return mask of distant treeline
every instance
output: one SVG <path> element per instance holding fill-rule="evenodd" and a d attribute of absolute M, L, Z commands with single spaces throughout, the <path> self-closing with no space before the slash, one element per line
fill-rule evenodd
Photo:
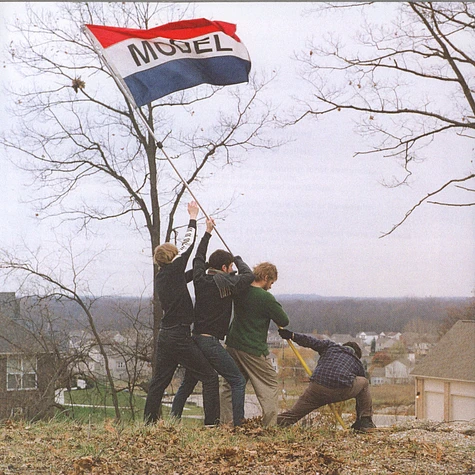
<path fill-rule="evenodd" d="M 330 298 L 308 295 L 275 295 L 291 319 L 289 328 L 298 332 L 328 334 L 341 333 L 354 335 L 359 331 L 390 332 L 417 331 L 421 332 L 430 331 L 435 333 L 440 325 L 446 320 L 450 313 L 460 312 L 468 306 L 474 299 L 466 298 L 398 298 L 392 299 L 370 298 Z M 151 327 L 152 318 L 150 300 L 130 297 L 117 297 L 112 296 L 99 298 L 92 305 L 92 312 L 98 330 L 122 330 L 134 325 L 134 320 Z M 49 302 L 37 301 L 43 309 L 46 305 L 54 318 L 68 323 L 70 329 L 87 328 L 87 321 L 84 313 L 78 305 L 66 300 Z M 22 301 L 22 313 L 25 318 L 25 312 L 37 313 L 34 297 Z M 271 329 L 277 328 L 272 324 Z"/>
<path fill-rule="evenodd" d="M 283 295 L 277 297 L 290 318 L 289 328 L 295 331 L 307 333 L 314 332 L 331 335 L 335 333 L 341 333 L 354 335 L 361 331 L 388 332 L 419 331 L 431 331 L 436 332 L 438 328 L 449 316 L 451 312 L 460 312 L 469 305 L 472 299 L 468 298 L 396 298 L 392 299 L 372 298 L 324 298 L 316 296 L 301 296 Z"/>

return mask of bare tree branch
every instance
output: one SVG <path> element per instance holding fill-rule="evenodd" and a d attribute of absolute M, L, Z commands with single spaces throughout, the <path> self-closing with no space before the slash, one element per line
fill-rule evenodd
<path fill-rule="evenodd" d="M 307 118 L 347 112 L 357 119 L 359 133 L 374 141 L 371 147 L 355 152 L 355 156 L 369 154 L 392 158 L 402 163 L 405 174 L 393 179 L 393 184 L 384 186 L 396 187 L 407 184 L 409 176 L 414 180 L 418 179 L 417 166 L 422 160 L 420 152 L 431 144 L 437 152 L 436 145 L 448 137 L 461 143 L 475 139 L 475 86 L 473 80 L 475 76 L 475 59 L 471 45 L 475 40 L 475 4 L 464 2 L 401 2 L 391 8 L 398 10 L 390 18 L 381 19 L 378 24 L 364 20 L 355 40 L 347 45 L 334 36 L 313 42 L 295 58 L 302 65 L 301 77 L 313 87 L 313 96 L 306 101 L 299 99 L 304 108 L 289 124 L 295 124 Z M 399 223 L 382 236 L 388 236 L 409 217 L 416 208 L 426 203 L 450 206 L 467 207 L 474 205 L 469 201 L 434 199 L 452 183 L 473 180 L 473 163 L 468 153 L 458 155 L 458 161 L 465 161 L 467 173 L 463 178 L 448 176 L 444 186 L 428 192 L 427 196 L 410 209 Z M 381 11 L 386 5 L 365 1 L 366 5 L 343 4 L 358 11 Z M 326 14 L 331 14 L 332 7 L 339 8 L 337 4 L 329 3 L 324 8 Z M 462 190 L 455 185 L 453 191 Z"/>
<path fill-rule="evenodd" d="M 459 179 L 452 179 L 436 190 L 428 194 L 417 203 L 408 211 L 406 213 L 404 218 L 398 223 L 392 227 L 390 231 L 384 233 L 379 237 L 385 237 L 393 232 L 406 221 L 416 208 L 420 206 L 425 202 L 429 202 L 428 199 L 436 195 L 445 189 L 449 186 L 454 183 L 467 181 L 475 178 L 475 173 L 466 177 Z M 460 204 L 455 206 L 471 206 L 475 205 L 475 203 L 470 204 L 466 204 L 464 205 Z"/>

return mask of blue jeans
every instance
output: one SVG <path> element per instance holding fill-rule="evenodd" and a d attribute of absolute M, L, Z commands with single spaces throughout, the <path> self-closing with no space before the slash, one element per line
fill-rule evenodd
<path fill-rule="evenodd" d="M 144 419 L 146 423 L 155 422 L 159 417 L 161 403 L 164 391 L 169 385 L 178 366 L 183 366 L 189 374 L 203 385 L 203 398 L 205 418 L 204 425 L 213 425 L 219 423 L 219 384 L 218 375 L 191 337 L 190 327 L 180 326 L 170 329 L 161 329 L 158 335 L 156 364 L 154 373 L 148 390 L 144 413 Z"/>
<path fill-rule="evenodd" d="M 244 406 L 246 381 L 235 362 L 226 350 L 221 344 L 218 338 L 211 336 L 198 335 L 193 335 L 194 341 L 208 360 L 211 366 L 227 381 L 231 388 L 232 397 L 233 419 L 234 426 L 239 426 L 244 418 Z M 184 378 L 176 394 L 172 404 L 171 414 L 176 417 L 181 417 L 184 406 L 187 399 L 192 393 L 198 381 L 191 371 L 186 370 Z"/>

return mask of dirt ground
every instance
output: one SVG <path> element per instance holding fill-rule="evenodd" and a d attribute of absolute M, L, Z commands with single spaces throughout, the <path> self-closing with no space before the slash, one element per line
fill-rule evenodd
<path fill-rule="evenodd" d="M 184 424 L 162 421 L 152 426 L 145 426 L 141 423 L 124 426 L 108 421 L 99 425 L 57 422 L 30 424 L 9 422 L 0 427 L 0 475 L 39 474 L 78 475 L 91 474 L 150 475 L 218 475 L 222 474 L 277 475 L 336 475 L 399 474 L 462 475 L 475 474 L 475 424 L 438 424 L 413 421 L 382 430 L 363 434 L 342 430 L 322 422 L 314 425 L 264 429 L 260 426 L 260 419 L 256 418 L 247 421 L 242 427 L 234 429 L 227 427 L 205 428 L 201 425 L 191 427 Z"/>

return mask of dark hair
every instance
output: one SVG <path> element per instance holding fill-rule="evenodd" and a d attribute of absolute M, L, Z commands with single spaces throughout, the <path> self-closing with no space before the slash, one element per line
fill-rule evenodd
<path fill-rule="evenodd" d="M 355 342 L 350 341 L 343 344 L 343 346 L 346 346 L 352 348 L 355 352 L 356 355 L 360 360 L 362 356 L 362 351 L 359 345 Z"/>
<path fill-rule="evenodd" d="M 234 258 L 231 253 L 224 250 L 218 249 L 211 254 L 209 258 L 209 266 L 217 270 L 221 270 L 223 265 L 228 267 L 234 262 Z"/>

